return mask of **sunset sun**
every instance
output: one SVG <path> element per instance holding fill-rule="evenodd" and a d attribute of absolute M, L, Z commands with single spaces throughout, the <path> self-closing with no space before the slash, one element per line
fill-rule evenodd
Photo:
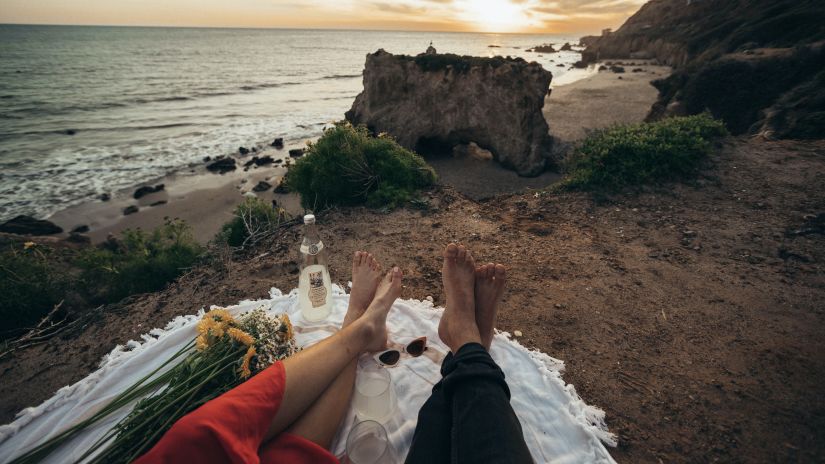
<path fill-rule="evenodd" d="M 465 0 L 457 4 L 463 11 L 463 19 L 469 23 L 475 24 L 482 30 L 486 32 L 517 32 L 526 26 L 529 20 L 522 7 L 512 3 L 508 0 Z"/>

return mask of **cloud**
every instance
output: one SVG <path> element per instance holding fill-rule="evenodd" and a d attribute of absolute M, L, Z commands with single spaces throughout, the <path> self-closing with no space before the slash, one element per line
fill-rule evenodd
<path fill-rule="evenodd" d="M 418 7 L 402 3 L 386 3 L 381 2 L 377 3 L 373 3 L 373 6 L 382 11 L 404 15 L 418 15 L 426 13 L 427 9 L 424 7 Z"/>

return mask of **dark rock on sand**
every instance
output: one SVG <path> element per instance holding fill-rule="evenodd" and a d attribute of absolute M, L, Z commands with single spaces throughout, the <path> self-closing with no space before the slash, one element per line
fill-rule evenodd
<path fill-rule="evenodd" d="M 555 65 L 558 67 L 565 67 L 565 65 L 560 63 L 560 64 Z"/>
<path fill-rule="evenodd" d="M 164 190 L 165 186 L 164 184 L 159 184 L 154 186 L 141 186 L 134 192 L 133 197 L 135 199 L 139 199 L 146 195 L 162 191 Z"/>
<path fill-rule="evenodd" d="M 271 164 L 276 161 L 270 156 L 266 155 L 261 157 L 255 156 L 244 164 L 244 167 L 249 167 L 253 165 L 257 166 L 261 166 Z"/>
<path fill-rule="evenodd" d="M 284 147 L 284 143 L 283 138 L 282 138 L 278 137 L 280 138 L 275 138 L 273 142 L 272 141 L 271 146 L 277 148 L 277 149 L 281 149 Z"/>
<path fill-rule="evenodd" d="M 0 232 L 22 235 L 31 235 L 36 236 L 57 234 L 63 232 L 63 229 L 50 221 L 36 219 L 30 216 L 20 215 L 0 225 Z"/>
<path fill-rule="evenodd" d="M 289 193 L 289 191 L 284 182 L 282 178 L 274 189 L 274 193 L 283 194 Z"/>
<path fill-rule="evenodd" d="M 205 156 L 203 159 L 204 162 L 210 162 L 212 159 L 212 157 L 210 156 Z"/>
<path fill-rule="evenodd" d="M 634 73 L 644 72 L 645 71 L 641 68 L 635 68 L 631 71 Z"/>
<path fill-rule="evenodd" d="M 579 60 L 572 65 L 573 68 L 579 69 L 583 69 L 587 67 L 587 63 L 585 61 L 581 60 Z"/>
<path fill-rule="evenodd" d="M 237 168 L 235 159 L 231 158 L 220 158 L 205 167 L 210 171 L 222 173 L 234 170 Z"/>
<path fill-rule="evenodd" d="M 545 53 L 555 53 L 557 52 L 552 45 L 553 44 L 543 44 L 545 45 L 540 45 L 533 48 L 534 52 Z"/>
<path fill-rule="evenodd" d="M 303 156 L 305 153 L 305 149 L 301 148 L 297 149 L 293 149 L 289 150 L 289 156 L 291 157 L 295 157 L 295 158 Z"/>
<path fill-rule="evenodd" d="M 608 69 L 608 67 L 604 65 L 600 65 L 598 68 L 598 71 L 603 71 Z"/>
<path fill-rule="evenodd" d="M 123 215 L 128 215 L 139 212 L 139 207 L 136 205 L 131 205 L 123 209 Z"/>
<path fill-rule="evenodd" d="M 162 205 L 167 204 L 167 200 L 160 200 L 154 202 L 149 205 L 151 207 L 159 206 Z"/>
<path fill-rule="evenodd" d="M 259 181 L 258 184 L 253 187 L 252 191 L 257 192 L 263 192 L 267 191 L 272 188 L 272 185 L 265 181 Z"/>
<path fill-rule="evenodd" d="M 280 164 L 284 161 L 281 159 L 276 159 L 275 161 L 274 159 L 274 164 Z"/>
<path fill-rule="evenodd" d="M 75 130 L 71 129 L 67 129 L 64 133 L 71 136 L 76 134 L 78 132 Z"/>
<path fill-rule="evenodd" d="M 616 73 L 624 73 L 625 71 L 624 67 L 620 66 L 615 66 L 615 65 L 610 67 L 611 72 Z"/>
<path fill-rule="evenodd" d="M 572 47 L 571 44 L 566 42 L 560 49 L 560 51 L 572 51 Z"/>
<path fill-rule="evenodd" d="M 77 234 L 90 232 L 89 231 L 90 229 L 88 225 L 79 225 L 72 229 L 70 233 L 77 233 Z"/>
<path fill-rule="evenodd" d="M 250 153 L 250 150 L 245 147 L 241 146 L 238 151 L 240 155 L 246 155 Z"/>
<path fill-rule="evenodd" d="M 500 46 L 498 45 L 488 45 L 488 48 L 500 48 Z"/>
<path fill-rule="evenodd" d="M 345 117 L 354 124 L 366 124 L 372 131 L 389 133 L 403 146 L 424 154 L 439 152 L 447 153 L 456 145 L 475 142 L 482 148 L 491 151 L 498 162 L 524 176 L 538 175 L 552 163 L 552 139 L 542 112 L 552 75 L 537 63 L 528 63 L 520 58 L 491 58 L 465 57 L 449 54 L 398 56 L 380 50 L 368 55 L 363 75 L 364 88 Z"/>
<path fill-rule="evenodd" d="M 104 193 L 99 196 L 100 201 L 105 202 L 109 201 L 111 198 L 111 194 L 107 193 Z"/>

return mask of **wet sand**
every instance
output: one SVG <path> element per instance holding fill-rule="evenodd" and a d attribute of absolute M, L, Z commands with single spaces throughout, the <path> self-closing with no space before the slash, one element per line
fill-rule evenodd
<path fill-rule="evenodd" d="M 296 196 L 287 194 L 275 194 L 273 190 L 287 170 L 282 165 L 252 166 L 245 172 L 243 166 L 253 155 L 235 158 L 239 166 L 236 170 L 221 174 L 207 172 L 205 165 L 192 172 L 173 174 L 144 185 L 165 184 L 165 190 L 147 195 L 137 200 L 131 196 L 140 185 L 114 193 L 109 201 L 96 200 L 64 210 L 53 215 L 48 219 L 69 231 L 80 225 L 86 225 L 91 229 L 87 234 L 94 243 L 104 241 L 109 234 L 117 234 L 126 229 L 136 229 L 151 230 L 161 225 L 168 219 L 182 219 L 192 226 L 195 239 L 202 243 L 208 242 L 232 216 L 236 206 L 243 201 L 245 193 L 250 192 L 260 180 L 268 182 L 273 188 L 263 192 L 254 192 L 258 197 L 268 202 L 273 200 L 293 214 L 298 214 L 302 211 Z M 289 159 L 288 154 L 282 150 L 265 150 L 258 155 L 269 155 L 277 159 Z M 140 207 L 137 213 L 124 215 L 123 210 L 132 204 Z M 151 205 L 163 201 L 167 203 Z"/>

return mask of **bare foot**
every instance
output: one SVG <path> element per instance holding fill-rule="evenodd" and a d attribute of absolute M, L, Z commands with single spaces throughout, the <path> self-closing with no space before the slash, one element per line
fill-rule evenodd
<path fill-rule="evenodd" d="M 357 321 L 363 321 L 368 330 L 368 335 L 369 339 L 365 347 L 366 351 L 378 351 L 384 349 L 387 341 L 386 324 L 386 319 L 390 309 L 395 300 L 400 296 L 401 290 L 402 272 L 398 267 L 394 267 L 381 279 L 375 292 L 375 296 L 362 316 Z"/>
<path fill-rule="evenodd" d="M 342 327 L 345 327 L 362 315 L 373 299 L 379 283 L 382 277 L 381 266 L 374 258 L 372 254 L 361 251 L 356 251 L 353 257 L 352 270 L 352 288 L 350 293 L 349 304 L 345 318 Z"/>
<path fill-rule="evenodd" d="M 439 336 L 450 348 L 453 353 L 457 352 L 460 347 L 467 343 L 481 341 L 478 328 L 475 321 L 474 283 L 475 279 L 475 269 L 472 255 L 464 246 L 451 243 L 445 248 L 442 274 L 442 278 L 446 296 L 446 307 L 440 322 L 438 332 Z"/>
<path fill-rule="evenodd" d="M 499 302 L 504 291 L 506 279 L 506 271 L 504 265 L 489 263 L 475 269 L 475 318 L 481 339 L 481 344 L 489 351 L 493 335 Z"/>

